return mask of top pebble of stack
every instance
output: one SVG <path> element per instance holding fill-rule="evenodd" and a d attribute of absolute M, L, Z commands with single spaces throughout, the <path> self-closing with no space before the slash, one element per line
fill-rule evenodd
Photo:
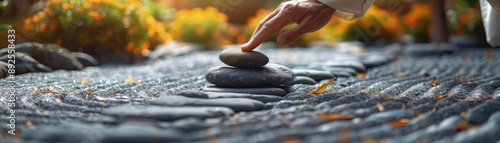
<path fill-rule="evenodd" d="M 269 58 L 265 55 L 262 53 L 255 51 L 248 52 L 244 52 L 239 48 L 230 48 L 223 51 L 219 54 L 219 59 L 225 64 L 239 68 L 257 68 L 261 67 L 265 65 L 269 62 Z"/>

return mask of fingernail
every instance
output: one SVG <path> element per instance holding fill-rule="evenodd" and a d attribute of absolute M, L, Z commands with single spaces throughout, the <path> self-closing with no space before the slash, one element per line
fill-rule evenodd
<path fill-rule="evenodd" d="M 244 43 L 246 44 L 244 44 L 239 48 L 243 51 L 247 51 L 248 45 L 248 43 Z"/>
<path fill-rule="evenodd" d="M 248 43 L 246 43 L 240 46 L 242 49 L 248 47 Z"/>

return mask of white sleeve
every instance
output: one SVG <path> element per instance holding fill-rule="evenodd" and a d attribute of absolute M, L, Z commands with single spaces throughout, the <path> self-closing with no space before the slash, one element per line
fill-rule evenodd
<path fill-rule="evenodd" d="M 347 20 L 351 20 L 362 17 L 373 3 L 373 0 L 317 0 L 320 2 L 326 5 L 335 9 L 336 9 L 334 16 Z"/>
<path fill-rule="evenodd" d="M 483 22 L 486 34 L 486 38 L 491 47 L 496 47 L 500 46 L 500 27 L 497 25 L 500 25 L 500 11 L 494 10 L 493 4 L 492 4 L 490 0 L 480 0 L 482 13 Z"/>
<path fill-rule="evenodd" d="M 500 12 L 500 0 L 487 0 L 489 4 L 490 4 L 492 8 L 498 12 Z"/>

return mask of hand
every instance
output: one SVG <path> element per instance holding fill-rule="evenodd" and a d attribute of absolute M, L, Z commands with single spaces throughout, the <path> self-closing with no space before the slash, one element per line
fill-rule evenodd
<path fill-rule="evenodd" d="M 286 45 L 293 42 L 299 38 L 300 36 L 309 32 L 317 31 L 327 24 L 335 11 L 336 10 L 315 0 L 303 0 L 299 1 L 290 1 L 282 3 L 275 11 L 263 19 L 259 24 L 255 30 L 250 40 L 245 44 L 241 46 L 242 51 L 251 51 L 254 49 L 273 34 L 279 31 L 284 27 L 289 24 L 293 23 L 297 23 L 298 25 L 284 32 L 278 36 L 277 43 L 280 45 Z"/>

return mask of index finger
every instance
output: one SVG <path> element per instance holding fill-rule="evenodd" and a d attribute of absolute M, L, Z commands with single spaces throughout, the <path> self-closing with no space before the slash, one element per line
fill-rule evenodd
<path fill-rule="evenodd" d="M 254 49 L 271 36 L 275 33 L 282 29 L 285 26 L 291 22 L 292 21 L 288 20 L 292 18 L 287 18 L 285 17 L 290 15 L 285 15 L 281 12 L 276 15 L 276 16 L 272 18 L 268 21 L 261 21 L 264 22 L 260 28 L 255 30 L 256 31 L 250 40 L 250 41 L 243 45 L 241 48 L 243 51 L 251 51 Z"/>

